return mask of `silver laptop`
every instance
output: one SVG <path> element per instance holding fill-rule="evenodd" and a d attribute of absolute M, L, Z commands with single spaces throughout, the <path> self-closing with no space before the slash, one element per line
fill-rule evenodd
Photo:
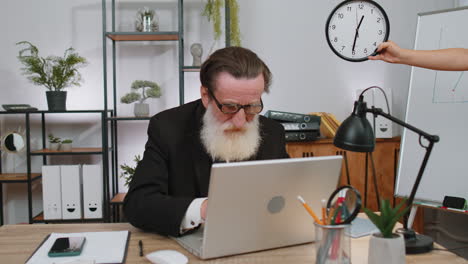
<path fill-rule="evenodd" d="M 297 199 L 298 194 L 303 197 L 316 214 L 321 214 L 321 200 L 328 198 L 338 185 L 341 170 L 342 156 L 325 156 L 323 157 L 283 159 L 216 164 L 212 165 L 208 199 L 207 215 L 204 227 L 191 234 L 180 237 L 174 239 L 185 248 L 198 257 L 205 259 L 256 251 L 310 242 L 314 241 L 314 221 Z"/>

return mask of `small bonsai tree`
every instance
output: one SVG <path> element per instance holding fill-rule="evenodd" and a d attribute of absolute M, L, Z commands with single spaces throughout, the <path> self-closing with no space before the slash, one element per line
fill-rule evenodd
<path fill-rule="evenodd" d="M 134 162 L 137 164 L 133 167 L 132 167 L 126 164 L 121 165 L 120 167 L 123 171 L 123 174 L 122 172 L 121 176 L 125 181 L 125 186 L 129 187 L 128 186 L 132 179 L 136 169 L 136 165 L 141 161 L 140 155 L 136 155 L 134 159 Z"/>
<path fill-rule="evenodd" d="M 25 66 L 22 69 L 24 75 L 35 85 L 43 85 L 50 91 L 60 91 L 67 87 L 74 86 L 80 86 L 81 76 L 77 69 L 87 64 L 87 62 L 85 58 L 78 55 L 71 47 L 65 51 L 63 57 L 53 56 L 49 56 L 45 58 L 39 56 L 38 48 L 29 42 L 25 41 L 22 41 L 15 44 L 18 45 L 25 45 L 26 47 L 20 50 L 17 58 Z"/>
<path fill-rule="evenodd" d="M 50 143 L 61 143 L 61 139 L 57 137 L 54 137 L 53 134 L 49 134 L 48 137 Z"/>
<path fill-rule="evenodd" d="M 366 213 L 369 218 L 380 231 L 382 235 L 382 237 L 387 238 L 392 238 L 393 230 L 395 225 L 400 218 L 408 211 L 409 207 L 402 208 L 406 201 L 404 200 L 394 208 L 392 209 L 389 201 L 385 199 L 381 201 L 381 210 L 380 215 L 373 212 L 367 208 L 363 208 L 364 212 Z"/>
<path fill-rule="evenodd" d="M 151 81 L 140 80 L 136 80 L 132 83 L 131 88 L 132 90 L 136 90 L 141 89 L 141 94 L 137 92 L 134 91 L 126 94 L 121 98 L 121 102 L 127 104 L 133 103 L 134 102 L 139 101 L 139 103 L 143 103 L 146 99 L 151 98 L 159 98 L 161 95 L 161 90 L 160 86 L 156 83 Z"/>

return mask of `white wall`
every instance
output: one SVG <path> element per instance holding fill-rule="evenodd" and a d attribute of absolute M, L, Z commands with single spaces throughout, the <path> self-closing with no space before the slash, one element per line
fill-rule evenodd
<path fill-rule="evenodd" d="M 269 65 L 274 75 L 274 81 L 270 94 L 264 97 L 265 108 L 295 112 L 331 112 L 341 121 L 348 115 L 355 99 L 355 91 L 376 84 L 392 91 L 393 113 L 400 118 L 404 117 L 410 73 L 410 66 L 385 64 L 381 62 L 352 63 L 342 60 L 332 53 L 325 40 L 325 22 L 330 12 L 342 0 L 290 0 L 238 0 L 240 5 L 240 16 L 243 45 L 256 51 Z M 84 81 L 83 86 L 68 89 L 68 109 L 103 109 L 101 0 L 41 0 L 1 1 L 0 16 L 1 33 L 0 50 L 1 55 L 0 66 L 0 104 L 15 103 L 27 103 L 46 110 L 45 89 L 31 85 L 20 72 L 21 66 L 16 57 L 19 49 L 14 43 L 27 39 L 37 45 L 42 55 L 62 54 L 65 49 L 72 46 L 89 61 L 89 65 L 81 70 Z M 152 113 L 178 105 L 177 47 L 173 42 L 159 43 L 119 43 L 117 50 L 118 57 L 117 72 L 118 97 L 129 91 L 130 83 L 136 79 L 156 80 L 163 88 L 163 98 L 149 100 Z M 405 48 L 413 48 L 417 13 L 452 8 L 459 2 L 455 0 L 398 0 L 388 1 L 378 0 L 389 16 L 391 25 L 390 38 Z M 77 146 L 95 146 L 101 144 L 99 120 L 97 116 L 57 116 L 48 119 L 53 123 L 46 129 L 62 137 L 71 137 Z M 176 0 L 161 1 L 118 1 L 121 10 L 117 15 L 117 30 L 131 28 L 134 14 L 140 6 L 156 7 L 161 31 L 177 30 Z M 212 43 L 211 26 L 200 15 L 204 3 L 200 0 L 186 0 L 185 17 L 186 22 L 185 59 L 187 65 L 192 64 L 188 46 L 194 42 L 202 42 L 205 52 L 203 59 Z M 119 122 L 119 164 L 133 164 L 133 155 L 143 153 L 146 138 L 147 122 Z M 4 203 L 7 223 L 26 222 L 25 185 L 15 184 L 4 187 Z M 186 76 L 185 101 L 197 99 L 199 91 L 198 74 L 189 72 Z M 24 155 L 13 157 L 2 153 L 3 167 L 9 171 L 24 171 Z M 0 135 L 23 125 L 0 115 Z M 132 105 L 118 104 L 119 115 L 132 115 Z M 35 120 L 34 145 L 39 146 L 38 120 Z M 83 162 L 83 158 L 64 158 L 69 163 Z M 99 162 L 99 158 L 94 157 L 88 162 Z M 108 56 L 110 59 L 110 41 L 108 45 Z M 40 162 L 35 160 L 36 171 Z M 112 79 L 108 73 L 109 86 Z"/>

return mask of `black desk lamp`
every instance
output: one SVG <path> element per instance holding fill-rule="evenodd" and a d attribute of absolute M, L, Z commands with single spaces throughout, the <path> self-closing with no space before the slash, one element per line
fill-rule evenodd
<path fill-rule="evenodd" d="M 354 102 L 354 108 L 352 114 L 341 124 L 336 133 L 334 140 L 334 145 L 340 148 L 351 151 L 360 152 L 373 152 L 375 145 L 375 139 L 372 128 L 366 117 L 366 113 L 371 113 L 375 116 L 382 116 L 420 135 L 419 142 L 422 147 L 426 149 L 425 155 L 410 195 L 406 202 L 406 207 L 411 207 L 425 168 L 434 144 L 439 141 L 439 137 L 435 135 L 431 135 L 412 126 L 382 111 L 382 109 L 373 107 L 369 109 L 363 99 L 363 93 L 372 88 L 380 88 L 378 87 L 369 87 L 363 91 L 359 97 L 359 100 Z M 410 210 L 404 215 L 404 228 L 398 230 L 397 232 L 403 235 L 405 239 L 406 253 L 411 254 L 423 253 L 432 250 L 433 246 L 433 240 L 428 236 L 417 234 L 413 230 L 408 228 L 408 221 Z M 421 138 L 423 137 L 429 142 L 428 146 L 422 145 Z"/>

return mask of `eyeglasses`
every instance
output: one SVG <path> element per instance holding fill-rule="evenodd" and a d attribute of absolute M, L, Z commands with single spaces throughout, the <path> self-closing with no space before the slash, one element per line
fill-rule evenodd
<path fill-rule="evenodd" d="M 263 107 L 263 103 L 261 97 L 260 100 L 260 104 L 252 104 L 244 105 L 231 103 L 221 104 L 216 98 L 213 93 L 210 89 L 207 89 L 209 94 L 214 100 L 219 110 L 225 114 L 232 114 L 236 113 L 242 109 L 244 109 L 245 113 L 250 115 L 254 115 L 259 113 L 262 111 Z"/>

